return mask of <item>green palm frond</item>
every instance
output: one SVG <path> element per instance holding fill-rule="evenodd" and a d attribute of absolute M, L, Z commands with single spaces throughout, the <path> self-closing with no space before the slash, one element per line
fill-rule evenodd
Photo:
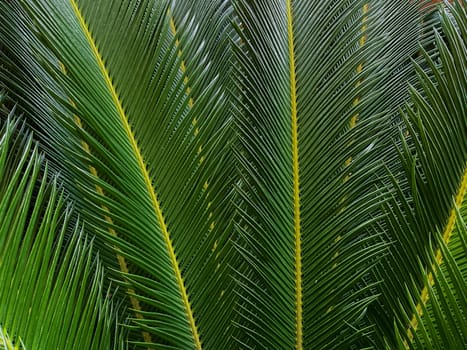
<path fill-rule="evenodd" d="M 425 6 L 425 1 L 391 0 L 279 0 L 261 1 L 239 0 L 0 0 L 0 86 L 8 95 L 0 94 L 1 113 L 16 107 L 23 125 L 1 114 L 0 195 L 0 346 L 34 349 L 76 349 L 124 347 L 139 349 L 368 349 L 435 346 L 439 340 L 452 345 L 466 341 L 463 311 L 449 315 L 455 304 L 464 311 L 465 238 L 451 198 L 462 215 L 467 161 L 465 9 L 459 2 L 438 8 Z M 12 285 L 22 294 L 9 293 Z"/>
<path fill-rule="evenodd" d="M 132 311 L 131 329 L 141 337 L 134 343 L 183 348 L 221 348 L 226 341 L 216 334 L 228 334 L 235 296 L 230 275 L 230 260 L 235 252 L 230 246 L 232 212 L 230 208 L 232 165 L 226 162 L 228 148 L 226 111 L 230 108 L 224 89 L 219 84 L 228 74 L 217 73 L 222 79 L 217 80 L 203 50 L 196 47 L 196 23 L 188 20 L 172 28 L 174 19 L 168 1 L 98 1 L 22 1 L 17 5 L 3 5 L 2 19 L 11 24 L 3 26 L 2 36 L 7 52 L 2 76 L 11 93 L 34 118 L 29 123 L 37 129 L 40 142 L 45 145 L 55 170 L 59 171 L 87 226 L 100 236 L 97 242 L 105 265 L 114 272 L 112 277 L 121 281 L 123 291 L 128 295 L 127 304 Z M 229 15 L 228 10 L 219 10 L 220 23 L 225 23 Z M 221 27 L 218 40 L 228 43 Z M 35 98 L 37 92 L 41 95 L 40 104 Z M 32 81 L 30 86 L 20 81 Z M 108 248 L 114 246 L 113 254 Z"/>
<path fill-rule="evenodd" d="M 456 205 L 461 206 L 466 184 L 467 145 L 464 138 L 467 134 L 466 111 L 466 50 L 462 30 L 455 29 L 465 27 L 466 20 L 465 9 L 457 3 L 454 7 L 449 6 L 441 11 L 441 23 L 442 33 L 435 33 L 435 44 L 430 55 L 427 51 L 422 50 L 424 58 L 416 67 L 418 77 L 417 88 L 411 87 L 411 100 L 407 105 L 403 114 L 405 125 L 400 132 L 399 155 L 400 162 L 391 162 L 394 166 L 393 171 L 398 171 L 403 176 L 393 175 L 393 200 L 388 203 L 386 208 L 387 216 L 384 222 L 386 240 L 392 241 L 390 252 L 376 271 L 376 279 L 385 279 L 380 286 L 381 294 L 379 301 L 374 307 L 375 321 L 379 324 L 377 337 L 386 338 L 392 346 L 396 346 L 395 341 L 385 330 L 389 327 L 395 318 L 399 318 L 401 308 L 407 313 L 411 313 L 413 300 L 417 300 L 425 285 L 425 277 L 420 272 L 420 265 L 425 269 L 432 264 L 432 258 L 426 254 L 432 241 L 436 250 L 438 239 L 433 238 L 441 232 L 446 245 L 449 242 L 455 217 L 452 198 L 456 198 Z M 403 291 L 407 285 L 413 286 L 410 298 Z M 410 324 L 405 324 L 406 330 Z"/>
<path fill-rule="evenodd" d="M 385 156 L 380 156 L 388 146 L 392 115 L 408 96 L 406 88 L 401 88 L 411 74 L 407 57 L 415 54 L 421 29 L 417 22 L 420 16 L 417 6 L 402 1 L 393 6 L 381 2 L 351 1 L 276 1 L 258 4 L 245 1 L 237 1 L 239 43 L 236 49 L 238 66 L 237 75 L 239 95 L 236 123 L 240 138 L 237 152 L 241 179 L 240 192 L 243 199 L 238 228 L 243 240 L 238 246 L 249 266 L 238 272 L 242 298 L 238 323 L 247 335 L 244 347 L 284 349 L 351 347 L 354 342 L 362 346 L 372 345 L 372 338 L 367 339 L 372 323 L 366 321 L 366 310 L 376 296 L 375 287 L 379 280 L 371 280 L 368 272 L 385 252 L 385 242 L 379 236 L 380 205 L 386 201 L 383 192 L 377 189 Z M 397 9 L 398 22 L 389 26 L 393 9 Z M 399 74 L 385 71 L 393 67 L 400 69 Z M 407 22 L 401 30 L 396 23 Z M 395 84 L 389 86 L 383 79 L 391 80 Z M 399 39 L 390 37 L 401 32 Z"/>
<path fill-rule="evenodd" d="M 34 143 L 30 134 L 24 134 L 24 128 L 9 118 L 0 131 L 0 230 L 0 344 L 6 349 L 21 348 L 40 349 L 96 349 L 111 348 L 116 321 L 113 307 L 102 289 L 103 271 L 99 260 L 93 257 L 91 243 L 83 237 L 81 226 L 71 222 L 70 210 L 55 179 L 50 178 L 47 166 Z M 120 343 L 115 342 L 113 346 L 117 349 Z"/>
<path fill-rule="evenodd" d="M 408 289 L 409 298 L 417 297 L 412 302 L 411 313 L 405 314 L 399 319 L 396 329 L 400 349 L 424 349 L 428 348 L 439 349 L 461 349 L 467 345 L 467 273 L 467 228 L 465 221 L 467 214 L 467 200 L 464 199 L 463 207 L 463 214 L 456 209 L 456 227 L 452 233 L 448 246 L 440 234 L 436 236 L 437 251 L 431 247 L 427 254 L 432 262 L 427 272 L 421 265 L 424 282 L 424 291 L 418 295 L 418 288 Z M 409 321 L 410 326 L 407 330 L 406 325 Z"/>

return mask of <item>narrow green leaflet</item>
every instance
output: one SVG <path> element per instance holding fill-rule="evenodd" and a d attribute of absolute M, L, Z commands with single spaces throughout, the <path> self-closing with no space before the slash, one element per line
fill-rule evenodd
<path fill-rule="evenodd" d="M 0 349 L 5 350 L 9 350 L 14 349 L 15 345 L 13 341 L 9 338 L 8 334 L 5 334 L 3 329 L 0 329 Z M 17 344 L 17 349 L 20 350 L 26 350 L 25 346 L 24 346 L 21 341 L 18 346 Z"/>
<path fill-rule="evenodd" d="M 0 231 L 0 348 L 11 349 L 27 348 L 32 349 L 99 349 L 121 348 L 123 344 L 118 341 L 119 332 L 116 326 L 116 311 L 102 290 L 103 270 L 98 259 L 92 256 L 93 245 L 83 235 L 79 224 L 70 222 L 70 210 L 54 178 L 50 177 L 47 166 L 34 143 L 30 134 L 24 133 L 25 127 L 9 119 L 1 126 L 0 134 Z"/>

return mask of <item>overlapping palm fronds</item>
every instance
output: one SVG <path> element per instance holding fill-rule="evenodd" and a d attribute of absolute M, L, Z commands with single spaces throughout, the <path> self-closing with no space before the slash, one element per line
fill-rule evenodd
<path fill-rule="evenodd" d="M 429 348 L 442 349 L 446 348 L 461 349 L 467 344 L 467 320 L 466 316 L 467 284 L 467 278 L 466 274 L 467 268 L 467 228 L 464 220 L 466 209 L 461 213 L 456 209 L 456 228 L 453 230 L 449 245 L 443 240 L 441 235 L 436 236 L 436 250 L 432 246 L 428 249 L 427 254 L 432 263 L 427 270 L 421 265 L 424 287 L 422 293 L 419 293 L 417 288 L 408 287 L 408 295 L 416 297 L 411 300 L 412 307 L 409 313 L 403 313 L 398 320 L 398 327 L 396 331 L 400 349 L 424 349 Z M 466 201 L 465 199 L 462 207 L 465 208 Z"/>
<path fill-rule="evenodd" d="M 31 1 L 10 5 L 4 4 L 2 38 L 8 51 L 2 77 L 10 82 L 11 94 L 24 105 L 28 112 L 38 116 L 29 123 L 36 126 L 41 144 L 45 144 L 54 167 L 59 170 L 86 223 L 90 234 L 98 234 L 104 264 L 115 273 L 128 297 L 128 307 L 133 309 L 132 326 L 141 330 L 134 333 L 136 343 L 167 345 L 185 348 L 208 346 L 219 348 L 224 342 L 223 337 L 207 336 L 201 341 L 200 334 L 229 333 L 230 310 L 234 299 L 228 269 L 233 250 L 229 246 L 231 172 L 224 160 L 229 143 L 224 137 L 229 121 L 223 118 L 230 107 L 215 79 L 208 84 L 200 84 L 208 75 L 209 65 L 191 37 L 196 35 L 196 24 L 187 21 L 181 34 L 173 32 L 171 13 L 166 2 Z M 180 49 L 191 54 L 193 62 L 185 63 Z M 34 103 L 37 95 L 44 97 L 44 104 Z"/>
<path fill-rule="evenodd" d="M 0 131 L 0 320 L 0 346 L 6 349 L 21 348 L 43 349 L 60 348 L 99 349 L 123 346 L 119 339 L 113 339 L 113 332 L 117 326 L 116 313 L 103 288 L 103 271 L 100 261 L 94 257 L 92 243 L 83 237 L 81 223 L 71 223 L 71 209 L 63 196 L 63 191 L 59 188 L 55 177 L 51 177 L 46 163 L 39 153 L 31 135 L 24 134 L 24 127 L 13 120 L 12 113 Z"/>
<path fill-rule="evenodd" d="M 440 348 L 465 342 L 465 241 L 462 220 L 467 155 L 465 13 L 462 2 L 431 9 L 422 1 L 208 0 L 15 0 L 0 2 L 0 86 L 8 93 L 1 111 L 0 196 L 0 346 L 33 349 L 104 349 L 125 347 L 139 349 L 273 349 Z M 22 115 L 12 121 L 12 107 Z"/>
<path fill-rule="evenodd" d="M 449 242 L 455 219 L 453 201 L 455 197 L 455 205 L 462 206 L 467 180 L 466 169 L 467 149 L 466 96 L 465 92 L 467 88 L 465 42 L 462 32 L 465 28 L 466 20 L 465 9 L 457 3 L 455 7 L 449 6 L 440 12 L 441 18 L 440 22 L 442 33 L 436 31 L 431 56 L 427 51 L 422 50 L 423 59 L 416 66 L 418 78 L 418 88 L 410 87 L 411 98 L 403 113 L 405 122 L 401 130 L 398 159 L 402 161 L 391 163 L 400 166 L 398 170 L 403 176 L 398 181 L 397 174 L 393 174 L 393 185 L 395 190 L 392 201 L 387 204 L 386 211 L 388 215 L 384 223 L 386 240 L 393 242 L 390 249 L 390 253 L 382 262 L 381 268 L 377 270 L 377 279 L 385 279 L 381 286 L 381 296 L 375 308 L 378 314 L 377 323 L 385 320 L 379 328 L 378 337 L 395 340 L 384 331 L 399 316 L 400 306 L 409 314 L 412 309 L 412 300 L 417 300 L 425 287 L 425 278 L 420 272 L 420 265 L 426 270 L 433 262 L 427 251 L 437 248 L 437 241 L 442 240 Z M 400 291 L 410 286 L 412 297 L 406 298 Z M 380 313 L 387 314 L 381 318 Z"/>

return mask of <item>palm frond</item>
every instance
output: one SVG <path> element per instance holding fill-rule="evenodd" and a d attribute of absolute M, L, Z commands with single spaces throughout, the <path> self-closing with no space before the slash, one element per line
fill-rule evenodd
<path fill-rule="evenodd" d="M 123 344 L 113 340 L 116 323 L 114 308 L 102 290 L 103 270 L 99 260 L 93 258 L 91 241 L 84 239 L 80 225 L 71 223 L 70 207 L 66 202 L 56 180 L 50 176 L 47 166 L 34 143 L 30 134 L 24 134 L 24 127 L 9 118 L 0 130 L 0 233 L 0 323 L 1 333 L 0 342 L 6 349 L 21 348 L 42 349 L 72 348 L 81 349 L 101 349 L 120 348 Z"/>
<path fill-rule="evenodd" d="M 214 74 L 203 48 L 196 48 L 196 22 L 188 19 L 173 30 L 169 1 L 73 1 L 21 1 L 20 6 L 3 4 L 2 17 L 6 24 L 2 26 L 2 38 L 12 61 L 5 55 L 2 76 L 9 91 L 28 111 L 51 160 L 61 173 L 66 186 L 88 226 L 101 237 L 99 245 L 105 265 L 112 269 L 128 295 L 128 304 L 133 310 L 131 329 L 141 332 L 141 340 L 134 343 L 143 346 L 171 346 L 181 348 L 221 348 L 225 338 L 215 335 L 228 333 L 235 295 L 232 291 L 229 264 L 235 251 L 230 247 L 232 165 L 227 163 L 229 142 L 226 138 L 228 127 L 227 112 L 230 106 Z M 226 8 L 217 11 L 222 24 L 230 14 Z M 220 31 L 216 41 L 226 42 L 224 31 Z M 42 96 L 38 102 L 35 98 L 36 88 Z M 113 257 L 109 252 L 108 245 L 114 246 Z M 228 76 L 227 70 L 217 75 Z M 32 81 L 29 86 L 19 81 Z"/>
<path fill-rule="evenodd" d="M 456 198 L 456 204 L 461 207 L 466 180 L 467 145 L 464 138 L 467 133 L 466 114 L 466 54 L 464 39 L 456 28 L 465 27 L 465 11 L 459 3 L 453 7 L 449 6 L 441 11 L 441 21 L 442 33 L 435 32 L 435 43 L 430 54 L 427 50 L 422 50 L 423 58 L 416 66 L 418 81 L 410 90 L 412 98 L 404 110 L 405 127 L 401 130 L 398 145 L 400 162 L 392 160 L 393 200 L 389 202 L 385 210 L 388 214 L 384 222 L 385 239 L 392 242 L 390 252 L 376 271 L 376 279 L 385 279 L 380 286 L 381 294 L 379 301 L 370 312 L 379 326 L 376 337 L 396 348 L 395 340 L 385 331 L 399 315 L 401 308 L 408 314 L 412 308 L 412 300 L 418 300 L 417 294 L 421 294 L 425 282 L 424 277 L 420 272 L 420 265 L 425 268 L 431 264 L 431 259 L 425 255 L 431 241 L 436 249 L 437 239 L 432 238 L 442 231 L 445 243 L 449 242 L 455 217 L 451 198 Z M 418 286 L 410 289 L 412 294 L 411 298 L 404 298 L 406 285 Z M 446 12 L 452 13 L 453 19 Z"/>
<path fill-rule="evenodd" d="M 455 213 L 452 196 L 461 213 L 467 161 L 465 10 L 458 2 L 442 11 L 440 19 L 420 1 L 392 0 L 321 1 L 177 0 L 17 0 L 0 3 L 0 88 L 8 91 L 7 107 L 17 103 L 26 123 L 20 127 L 2 116 L 7 148 L 2 148 L 0 174 L 8 185 L 1 187 L 0 213 L 8 224 L 0 232 L 25 232 L 24 236 L 0 236 L 0 292 L 5 294 L 13 281 L 19 292 L 32 280 L 59 302 L 68 298 L 83 316 L 76 320 L 64 311 L 66 331 L 42 338 L 44 330 L 28 319 L 29 304 L 13 305 L 9 295 L 7 313 L 0 313 L 0 343 L 41 349 L 43 341 L 56 348 L 107 348 L 123 344 L 109 338 L 116 319 L 125 323 L 131 348 L 191 349 L 394 348 L 401 346 L 424 346 L 457 334 L 463 343 L 465 320 L 445 313 L 462 300 L 464 263 L 461 234 L 454 230 Z M 24 292 L 52 326 L 62 330 L 56 314 L 38 301 L 37 288 Z M 105 295 L 108 289 L 126 311 L 118 316 Z M 51 261 L 49 270 L 35 268 L 47 259 Z M 26 263 L 16 270 L 15 253 Z M 28 238 L 32 242 L 30 250 L 21 249 Z M 74 332 L 78 327 L 87 335 L 81 338 Z M 63 292 L 54 294 L 54 286 L 62 286 Z M 1 268 L 6 262 L 10 268 L 2 275 Z M 75 210 L 64 206 L 70 199 Z"/>
<path fill-rule="evenodd" d="M 467 344 L 467 293 L 467 228 L 465 221 L 467 214 L 466 206 L 467 202 L 464 197 L 463 210 L 462 214 L 456 207 L 456 225 L 448 245 L 443 239 L 441 234 L 435 235 L 437 250 L 432 245 L 427 253 L 432 263 L 427 271 L 422 264 L 421 268 L 424 281 L 424 291 L 420 295 L 418 288 L 408 288 L 408 294 L 412 302 L 412 308 L 410 313 L 403 312 L 402 316 L 397 320 L 396 334 L 399 341 L 399 349 L 424 349 L 428 348 L 439 349 L 449 348 L 456 349 L 464 348 Z M 406 326 L 409 321 L 410 325 L 408 331 Z"/>
<path fill-rule="evenodd" d="M 385 250 L 385 245 L 379 236 L 380 228 L 374 224 L 382 215 L 378 208 L 385 201 L 383 193 L 376 188 L 382 169 L 382 155 L 388 142 L 385 135 L 391 122 L 390 116 L 408 95 L 400 86 L 409 74 L 409 69 L 391 78 L 397 83 L 389 87 L 380 80 L 392 75 L 380 67 L 397 67 L 415 52 L 420 27 L 416 24 L 420 16 L 416 4 L 398 3 L 398 21 L 407 23 L 404 35 L 387 41 L 387 36 L 398 32 L 395 24 L 391 31 L 384 26 L 396 5 L 383 6 L 382 2 L 348 1 L 276 1 L 258 4 L 245 1 L 235 1 L 240 41 L 236 47 L 238 92 L 236 127 L 240 137 L 237 152 L 241 182 L 238 190 L 243 199 L 238 228 L 243 240 L 238 247 L 250 266 L 237 272 L 243 301 L 240 306 L 238 325 L 247 334 L 246 341 L 239 340 L 244 347 L 286 349 L 351 347 L 354 341 L 368 343 L 364 339 L 371 331 L 371 322 L 365 322 L 367 307 L 377 296 L 368 272 Z M 385 101 L 385 94 L 393 97 Z"/>

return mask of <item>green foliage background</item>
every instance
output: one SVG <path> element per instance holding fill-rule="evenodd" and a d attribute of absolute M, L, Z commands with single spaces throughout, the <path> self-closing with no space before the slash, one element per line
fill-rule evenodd
<path fill-rule="evenodd" d="M 1 0 L 0 6 L 0 349 L 461 349 L 467 347 L 467 239 L 465 193 L 467 185 L 467 61 L 466 48 L 467 18 L 463 0 L 431 7 L 418 1 L 182 0 L 100 1 L 86 0 Z"/>

